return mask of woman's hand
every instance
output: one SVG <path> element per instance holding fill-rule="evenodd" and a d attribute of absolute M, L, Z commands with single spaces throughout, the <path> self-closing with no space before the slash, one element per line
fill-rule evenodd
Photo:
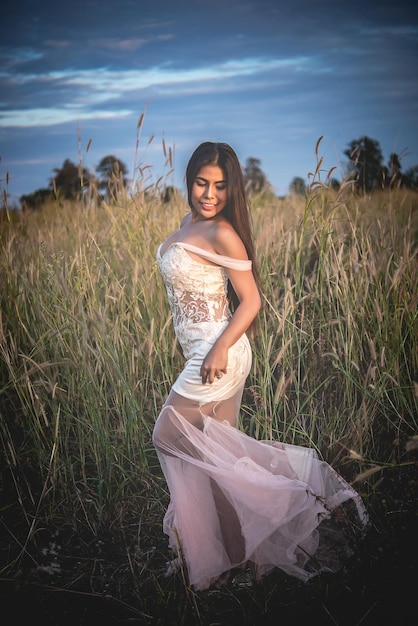
<path fill-rule="evenodd" d="M 216 378 L 221 379 L 222 375 L 227 373 L 228 349 L 216 343 L 215 343 L 204 359 L 200 370 L 200 374 L 202 378 L 202 383 L 205 384 L 207 383 L 212 384 Z"/>

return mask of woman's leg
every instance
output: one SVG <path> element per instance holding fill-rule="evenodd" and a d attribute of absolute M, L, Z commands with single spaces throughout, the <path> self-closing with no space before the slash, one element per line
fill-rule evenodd
<path fill-rule="evenodd" d="M 231 398 L 217 402 L 212 402 L 201 406 L 198 402 L 183 397 L 171 390 L 154 428 L 153 439 L 154 446 L 162 456 L 179 457 L 184 460 L 201 459 L 204 455 L 201 436 L 197 442 L 193 440 L 193 431 L 184 430 L 181 424 L 170 409 L 171 407 L 193 426 L 199 430 L 203 430 L 204 420 L 203 416 L 207 416 L 218 421 L 227 421 L 231 426 L 236 427 L 242 394 L 241 390 Z M 232 564 L 238 564 L 242 562 L 245 556 L 245 546 L 238 517 L 233 506 L 224 493 L 221 487 L 215 479 L 211 476 L 210 483 L 213 500 L 215 505 L 225 549 Z M 208 496 L 202 493 L 203 498 Z"/>

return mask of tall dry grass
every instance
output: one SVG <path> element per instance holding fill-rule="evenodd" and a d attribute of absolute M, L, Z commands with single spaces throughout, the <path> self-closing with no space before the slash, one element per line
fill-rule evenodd
<path fill-rule="evenodd" d="M 0 428 L 4 472 L 9 490 L 13 489 L 27 523 L 29 541 L 39 525 L 59 520 L 76 530 L 86 527 L 94 533 L 132 519 L 160 524 L 167 495 L 151 442 L 153 424 L 183 360 L 174 338 L 164 287 L 156 267 L 155 254 L 158 243 L 177 226 L 187 209 L 185 199 L 177 196 L 168 205 L 161 202 L 157 189 L 131 197 L 122 191 L 108 204 L 55 202 L 33 213 L 26 213 L 2 230 L 0 255 L 1 307 L 0 344 L 2 382 Z M 254 361 L 243 400 L 241 427 L 256 438 L 275 438 L 316 448 L 322 456 L 351 478 L 363 471 L 371 473 L 390 463 L 402 462 L 405 442 L 417 433 L 417 195 L 399 190 L 359 198 L 344 184 L 338 194 L 318 182 L 318 167 L 308 197 L 275 198 L 271 195 L 251 198 L 251 211 L 263 285 L 263 304 L 258 335 L 253 341 Z"/>
<path fill-rule="evenodd" d="M 337 464 L 348 457 L 382 461 L 387 459 L 395 437 L 415 434 L 417 425 L 416 396 L 417 348 L 417 199 L 415 195 L 401 192 L 389 192 L 361 198 L 343 188 L 338 195 L 319 184 L 313 189 L 292 227 L 285 223 L 283 215 L 292 210 L 290 206 L 268 218 L 261 207 L 256 214 L 256 233 L 264 269 L 265 305 L 262 315 L 263 331 L 257 342 L 254 376 L 259 405 L 256 419 L 250 418 L 257 436 L 265 436 L 268 423 L 273 434 L 280 433 L 288 440 L 315 445 L 330 462 Z"/>

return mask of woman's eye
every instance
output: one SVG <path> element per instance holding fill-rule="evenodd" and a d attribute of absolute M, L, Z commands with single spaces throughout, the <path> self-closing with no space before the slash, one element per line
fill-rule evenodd
<path fill-rule="evenodd" d="M 195 185 L 202 188 L 207 186 L 207 184 L 205 181 L 199 180 L 195 180 Z M 222 191 L 226 190 L 227 186 L 223 183 L 221 184 L 216 185 L 216 190 L 218 191 Z"/>

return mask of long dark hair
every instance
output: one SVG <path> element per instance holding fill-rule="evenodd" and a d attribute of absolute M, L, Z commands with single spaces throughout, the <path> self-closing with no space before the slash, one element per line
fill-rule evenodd
<path fill-rule="evenodd" d="M 241 166 L 235 152 L 231 146 L 225 143 L 204 142 L 197 147 L 191 156 L 186 169 L 186 180 L 189 206 L 192 210 L 192 188 L 195 180 L 201 168 L 206 165 L 215 165 L 221 168 L 226 179 L 227 185 L 227 204 L 221 213 L 231 224 L 241 239 L 246 249 L 248 257 L 252 262 L 252 269 L 256 284 L 260 289 L 260 280 L 256 258 L 248 206 L 245 191 L 245 185 Z M 232 286 L 229 281 L 228 288 L 228 298 L 233 309 L 238 306 L 239 300 Z"/>

